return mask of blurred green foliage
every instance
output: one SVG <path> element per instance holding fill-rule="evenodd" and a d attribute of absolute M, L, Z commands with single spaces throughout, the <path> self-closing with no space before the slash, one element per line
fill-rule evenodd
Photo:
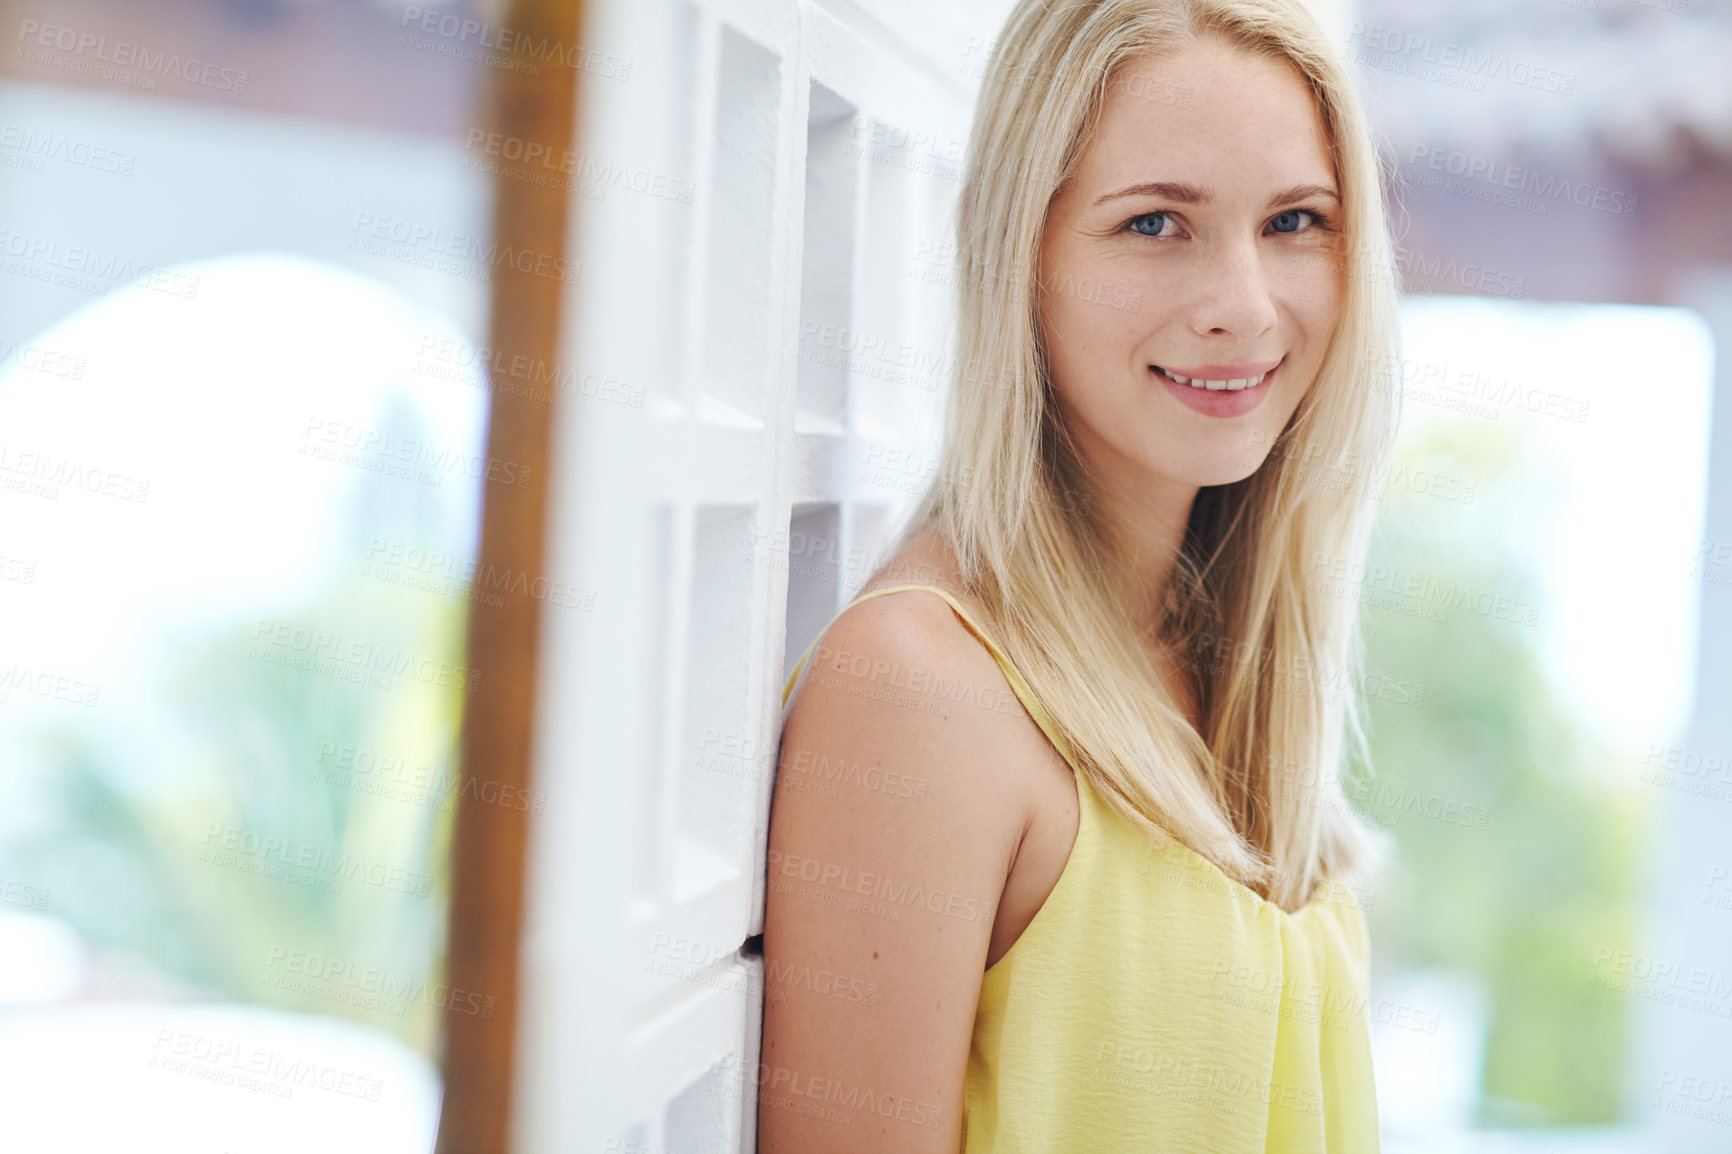
<path fill-rule="evenodd" d="M 442 682 L 425 662 L 462 666 L 465 603 L 458 597 L 390 585 L 357 571 L 316 604 L 183 640 L 154 672 L 155 716 L 115 730 L 90 722 L 29 733 L 25 789 L 34 813 L 4 849 L 17 874 L 39 880 L 57 896 L 54 910 L 95 947 L 139 955 L 156 971 L 222 997 L 357 1020 L 395 1035 L 436 1061 L 445 992 L 441 985 L 455 742 L 465 690 Z M 375 674 L 342 655 L 364 652 L 411 656 L 414 670 Z M 290 664 L 309 655 L 293 638 L 329 637 L 319 669 Z"/>
<path fill-rule="evenodd" d="M 1419 706 L 1370 695 L 1374 774 L 1347 790 L 1361 814 L 1395 838 L 1395 860 L 1380 879 L 1370 921 L 1380 969 L 1438 968 L 1481 982 L 1489 1004 L 1479 1125 L 1566 1126 L 1617 1122 L 1628 1011 L 1620 995 L 1589 983 L 1596 949 L 1629 949 L 1638 909 L 1638 876 L 1650 815 L 1642 799 L 1612 783 L 1616 754 L 1595 741 L 1545 678 L 1539 643 L 1549 622 L 1536 558 L 1557 486 L 1525 449 L 1519 431 L 1477 418 L 1434 420 L 1404 438 L 1382 506 L 1363 584 L 1343 594 L 1364 600 L 1367 672 L 1423 686 Z M 1471 481 L 1473 488 L 1443 486 L 1442 496 L 1415 482 L 1432 474 Z"/>

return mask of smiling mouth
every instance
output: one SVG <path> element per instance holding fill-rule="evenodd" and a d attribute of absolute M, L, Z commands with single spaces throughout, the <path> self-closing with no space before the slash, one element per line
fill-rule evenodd
<path fill-rule="evenodd" d="M 1199 378 L 1190 378 L 1171 373 L 1159 366 L 1151 365 L 1153 371 L 1175 384 L 1208 391 L 1238 391 L 1259 386 L 1273 370 L 1252 377 L 1215 380 L 1207 380 Z"/>

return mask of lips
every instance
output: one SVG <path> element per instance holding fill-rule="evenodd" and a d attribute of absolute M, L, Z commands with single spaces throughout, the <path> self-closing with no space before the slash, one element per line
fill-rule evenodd
<path fill-rule="evenodd" d="M 1273 361 L 1230 364 L 1215 364 L 1183 367 L 1150 365 L 1151 369 L 1173 384 L 1208 391 L 1239 391 L 1261 385 L 1266 375 L 1280 364 L 1280 358 Z"/>
<path fill-rule="evenodd" d="M 1224 418 L 1243 416 L 1258 407 L 1269 392 L 1272 379 L 1284 359 L 1270 362 L 1190 366 L 1185 369 L 1149 365 L 1150 374 L 1173 396 L 1188 407 L 1206 416 Z"/>

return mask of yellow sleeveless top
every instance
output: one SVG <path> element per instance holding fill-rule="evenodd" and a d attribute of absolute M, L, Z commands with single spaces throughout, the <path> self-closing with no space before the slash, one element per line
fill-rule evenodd
<path fill-rule="evenodd" d="M 1357 1154 L 1380 1149 L 1367 1015 L 1369 940 L 1362 911 L 1348 887 L 1332 881 L 1295 914 L 1268 902 L 1175 839 L 1154 846 L 1098 796 L 1020 673 L 952 595 L 935 585 L 897 585 L 874 590 L 851 601 L 923 588 L 942 596 L 997 660 L 1014 692 L 1072 769 L 1081 809 L 1075 843 L 1056 886 L 1013 946 L 983 974 L 966 1074 L 962 1154 L 1117 1154 L 1130 1151 L 1184 1154 Z M 783 693 L 784 708 L 814 647 L 816 638 L 790 672 Z"/>

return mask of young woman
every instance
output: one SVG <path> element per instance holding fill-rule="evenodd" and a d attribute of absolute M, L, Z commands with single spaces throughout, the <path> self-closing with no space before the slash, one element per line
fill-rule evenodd
<path fill-rule="evenodd" d="M 1350 479 L 1389 458 L 1396 303 L 1376 154 L 1349 78 L 1301 0 L 1021 0 L 1005 27 L 980 98 L 959 214 L 960 352 L 939 476 L 893 554 L 790 674 L 769 841 L 765 1020 L 759 1072 L 758 1148 L 767 1154 L 1364 1151 L 1379 1145 L 1366 1017 L 1368 937 L 1351 882 L 1379 848 L 1343 803 L 1338 774 L 1364 738 L 1353 691 L 1359 663 L 1355 607 L 1311 580 L 1363 557 L 1369 509 Z"/>

